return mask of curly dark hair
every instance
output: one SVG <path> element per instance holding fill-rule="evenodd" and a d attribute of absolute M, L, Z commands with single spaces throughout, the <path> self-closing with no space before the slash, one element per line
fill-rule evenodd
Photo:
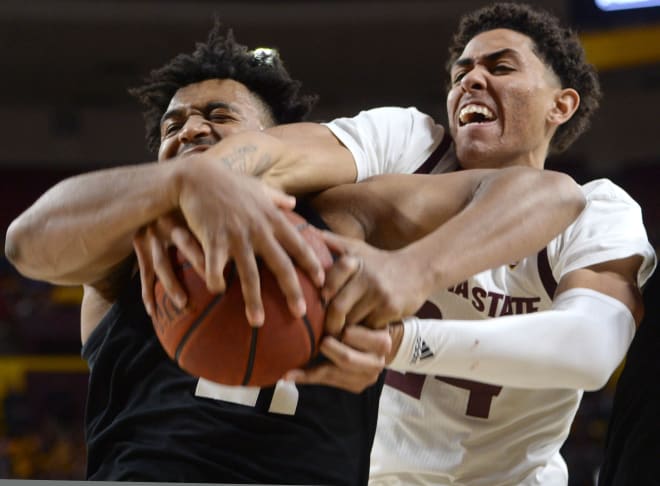
<path fill-rule="evenodd" d="M 205 43 L 197 43 L 192 53 L 180 53 L 160 68 L 152 70 L 142 86 L 129 89 L 129 93 L 140 101 L 144 107 L 143 114 L 145 122 L 147 147 L 156 154 L 160 144 L 160 120 L 176 91 L 185 86 L 210 79 L 232 79 L 243 84 L 259 99 L 277 124 L 302 121 L 309 113 L 317 100 L 317 95 L 304 95 L 300 94 L 301 82 L 291 78 L 276 50 L 265 49 L 250 51 L 247 47 L 236 42 L 232 30 L 228 29 L 225 36 L 222 32 L 222 24 L 216 19 Z"/>
<path fill-rule="evenodd" d="M 560 80 L 562 87 L 574 88 L 580 95 L 580 103 L 576 112 L 570 120 L 559 126 L 550 143 L 550 152 L 559 153 L 569 147 L 589 126 L 590 118 L 597 108 L 602 95 L 596 69 L 586 61 L 583 48 L 575 32 L 570 29 L 562 27 L 555 16 L 545 11 L 533 8 L 526 4 L 504 3 L 496 3 L 470 13 L 462 17 L 449 49 L 448 71 L 459 57 L 470 39 L 483 32 L 500 28 L 510 29 L 528 36 L 533 42 L 533 49 L 542 61 L 553 70 Z"/>

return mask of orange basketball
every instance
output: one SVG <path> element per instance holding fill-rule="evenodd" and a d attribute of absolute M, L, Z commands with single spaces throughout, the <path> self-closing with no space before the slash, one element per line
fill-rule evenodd
<path fill-rule="evenodd" d="M 168 355 L 190 374 L 228 385 L 267 386 L 274 384 L 289 369 L 305 367 L 317 355 L 319 341 L 322 334 L 325 314 L 319 291 L 306 274 L 296 268 L 307 305 L 307 314 L 302 318 L 296 318 L 289 311 L 286 300 L 275 278 L 265 265 L 259 264 L 261 291 L 265 315 L 264 325 L 258 329 L 248 325 L 239 279 L 231 263 L 225 268 L 226 290 L 225 294 L 211 294 L 203 281 L 177 250 L 172 252 L 174 270 L 188 295 L 188 305 L 180 311 L 167 296 L 160 282 L 156 281 L 154 290 L 156 303 L 155 315 L 152 320 L 156 334 Z M 325 268 L 330 266 L 332 257 L 324 242 L 301 216 L 288 212 L 288 217 L 298 228 Z"/>

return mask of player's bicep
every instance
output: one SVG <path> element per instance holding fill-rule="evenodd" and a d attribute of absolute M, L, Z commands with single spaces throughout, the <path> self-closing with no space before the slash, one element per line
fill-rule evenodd
<path fill-rule="evenodd" d="M 640 255 L 635 255 L 625 258 L 606 262 L 575 270 L 563 276 L 558 285 L 556 295 L 571 288 L 588 288 L 607 295 L 620 301 L 630 309 L 637 325 L 641 322 L 644 312 L 644 308 L 640 289 L 637 284 L 637 273 L 643 260 Z"/>

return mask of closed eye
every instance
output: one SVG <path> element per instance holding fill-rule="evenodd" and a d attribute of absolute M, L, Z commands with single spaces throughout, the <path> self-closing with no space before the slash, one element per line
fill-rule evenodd
<path fill-rule="evenodd" d="M 514 68 L 508 65 L 504 64 L 498 64 L 492 68 L 491 72 L 498 74 L 502 74 L 514 71 Z"/>
<path fill-rule="evenodd" d="M 208 118 L 208 120 L 214 123 L 222 123 L 228 121 L 232 121 L 233 119 L 234 118 L 229 115 L 225 114 L 211 114 Z"/>
<path fill-rule="evenodd" d="M 176 132 L 181 128 L 181 124 L 179 123 L 174 122 L 166 125 L 163 130 L 163 136 L 169 136 Z"/>
<path fill-rule="evenodd" d="M 235 118 L 230 110 L 226 108 L 222 107 L 223 108 L 217 108 L 210 110 L 207 114 L 205 118 L 209 121 L 213 123 L 222 123 L 235 120 Z"/>
<path fill-rule="evenodd" d="M 455 74 L 454 73 L 453 79 L 453 83 L 455 84 L 459 83 L 466 73 L 466 71 L 462 71 Z"/>

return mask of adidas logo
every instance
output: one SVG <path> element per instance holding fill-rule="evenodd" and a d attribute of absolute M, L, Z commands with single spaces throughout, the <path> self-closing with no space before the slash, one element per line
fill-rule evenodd
<path fill-rule="evenodd" d="M 417 337 L 415 343 L 413 351 L 412 360 L 413 363 L 419 361 L 430 358 L 434 356 L 434 354 L 431 349 L 428 345 L 421 337 Z"/>
<path fill-rule="evenodd" d="M 430 348 L 425 341 L 422 340 L 421 345 L 421 349 L 420 360 L 422 360 L 433 357 L 434 355 Z"/>

